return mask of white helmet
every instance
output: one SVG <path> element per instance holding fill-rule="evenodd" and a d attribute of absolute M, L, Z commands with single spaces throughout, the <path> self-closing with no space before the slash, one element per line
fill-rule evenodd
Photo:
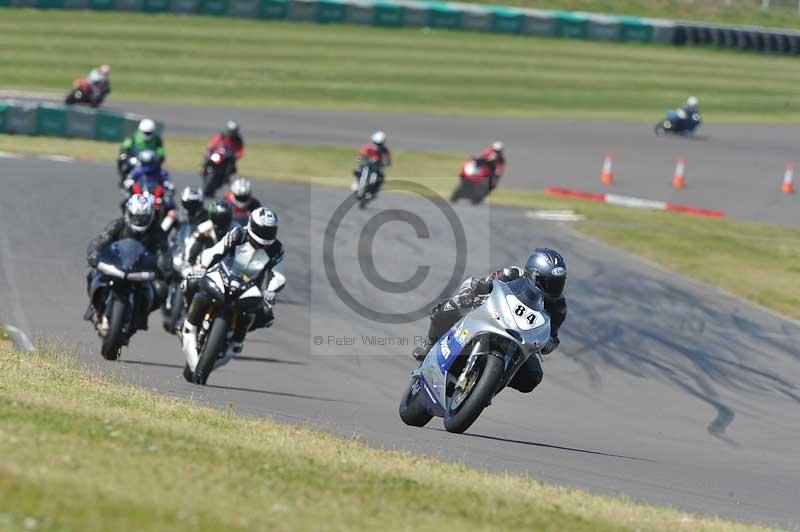
<path fill-rule="evenodd" d="M 107 76 L 109 75 L 111 71 L 111 67 L 106 64 L 102 64 L 104 65 L 99 66 L 98 70 L 103 76 Z"/>
<path fill-rule="evenodd" d="M 371 140 L 376 146 L 380 146 L 383 145 L 386 140 L 386 134 L 382 131 L 377 131 L 371 136 Z"/>
<path fill-rule="evenodd" d="M 144 119 L 139 122 L 138 131 L 148 140 L 154 133 L 156 129 L 156 126 L 154 121 L 150 119 Z"/>
<path fill-rule="evenodd" d="M 155 209 L 150 195 L 134 194 L 128 200 L 126 204 L 125 215 L 125 220 L 129 228 L 135 232 L 142 232 L 148 229 L 155 217 Z"/>
<path fill-rule="evenodd" d="M 695 108 L 698 104 L 698 100 L 695 96 L 691 96 L 686 100 L 686 105 L 691 108 Z"/>
<path fill-rule="evenodd" d="M 496 141 L 492 143 L 491 147 L 493 151 L 498 153 L 502 153 L 504 149 L 504 144 L 500 141 Z"/>
<path fill-rule="evenodd" d="M 240 177 L 234 180 L 230 189 L 233 195 L 235 204 L 241 208 L 250 200 L 251 194 L 251 183 L 248 179 Z"/>
<path fill-rule="evenodd" d="M 252 212 L 246 227 L 249 236 L 254 242 L 263 246 L 269 245 L 276 239 L 279 224 L 278 217 L 274 211 L 265 207 L 259 207 Z"/>

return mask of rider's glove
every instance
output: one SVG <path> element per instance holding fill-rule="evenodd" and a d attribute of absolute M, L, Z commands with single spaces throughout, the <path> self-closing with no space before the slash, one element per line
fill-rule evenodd
<path fill-rule="evenodd" d="M 560 344 L 560 340 L 556 337 L 551 336 L 547 342 L 540 351 L 542 355 L 547 355 L 553 352 Z"/>
<path fill-rule="evenodd" d="M 272 291 L 266 291 L 263 298 L 265 303 L 270 307 L 274 305 L 274 303 L 276 296 L 276 292 Z"/>
<path fill-rule="evenodd" d="M 126 178 L 123 182 L 122 185 L 124 189 L 128 190 L 133 186 L 134 182 L 134 180 L 130 178 Z"/>
<path fill-rule="evenodd" d="M 206 268 L 202 264 L 198 264 L 192 267 L 192 275 L 197 276 L 195 277 L 200 277 L 204 276 L 206 272 Z"/>

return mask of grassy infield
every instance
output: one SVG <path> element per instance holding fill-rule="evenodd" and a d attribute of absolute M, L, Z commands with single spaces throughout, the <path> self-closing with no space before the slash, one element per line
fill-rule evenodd
<path fill-rule="evenodd" d="M 302 429 L 240 418 L 120 385 L 73 367 L 65 358 L 45 352 L 24 358 L 4 350 L 0 358 L 0 524 L 9 528 L 155 530 L 172 527 L 196 530 L 310 528 L 440 528 L 444 525 L 477 528 L 623 529 L 731 529 L 732 525 L 689 518 L 678 513 L 543 486 L 525 478 L 492 476 L 456 465 L 441 464 L 398 453 L 387 453 Z M 8 88 L 58 91 L 92 63 L 111 62 L 115 67 L 115 97 L 149 98 L 157 91 L 161 100 L 265 105 L 524 115 L 635 116 L 664 107 L 685 94 L 685 80 L 673 76 L 676 65 L 695 80 L 709 119 L 798 120 L 798 66 L 785 58 L 551 40 L 506 38 L 452 33 L 286 25 L 196 18 L 148 17 L 4 10 L 0 19 L 0 80 Z M 800 269 L 797 265 L 800 231 L 726 221 L 698 219 L 547 198 L 537 193 L 501 190 L 492 199 L 498 203 L 537 208 L 573 208 L 591 218 L 578 229 L 799 318 Z M 249 176 L 345 185 L 353 154 L 343 148 L 252 146 L 240 169 Z M 0 137 L 0 150 L 112 158 L 115 147 L 87 141 Z M 462 158 L 460 154 L 397 153 L 396 175 L 449 176 Z M 175 167 L 196 167 L 201 147 L 198 140 L 168 138 L 169 161 Z M 218 77 L 208 77 L 208 64 L 218 67 Z M 488 69 L 487 75 L 474 76 L 475 65 Z M 363 46 L 380 36 L 382 46 Z M 440 192 L 448 192 L 452 182 L 442 183 Z M 342 175 L 341 180 L 323 179 L 324 175 Z M 52 53 L 77 48 L 81 53 Z"/>

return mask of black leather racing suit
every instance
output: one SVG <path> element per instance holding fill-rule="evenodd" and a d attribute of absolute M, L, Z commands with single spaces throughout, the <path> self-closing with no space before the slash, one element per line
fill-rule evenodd
<path fill-rule="evenodd" d="M 281 271 L 284 252 L 282 243 L 277 239 L 263 248 L 270 259 L 255 280 L 255 284 L 260 287 L 262 294 L 279 292 L 285 286 L 285 278 Z M 251 245 L 246 229 L 240 227 L 236 227 L 229 232 L 214 246 L 202 252 L 200 262 L 205 268 L 209 268 L 218 262 L 235 253 L 238 246 Z M 233 332 L 232 341 L 242 342 L 249 330 L 270 326 L 274 319 L 274 315 L 270 304 L 265 300 L 249 319 L 239 319 Z M 212 301 L 211 297 L 201 289 L 196 291 L 192 299 L 186 320 L 192 325 L 199 327 L 206 312 Z"/>
<path fill-rule="evenodd" d="M 96 269 L 98 262 L 98 255 L 105 248 L 114 242 L 124 239 L 134 239 L 142 243 L 157 259 L 158 273 L 162 278 L 170 269 L 171 261 L 169 253 L 167 236 L 155 220 L 144 232 L 137 232 L 130 229 L 123 218 L 118 218 L 109 223 L 105 229 L 90 242 L 87 249 L 87 261 L 91 268 L 87 277 L 87 288 L 91 299 L 92 295 L 91 290 L 92 281 L 99 273 Z M 166 286 L 162 280 L 157 279 L 151 282 L 155 295 L 149 308 L 138 304 L 134 310 L 134 325 L 136 329 L 147 330 L 147 314 L 160 307 L 166 293 Z M 105 301 L 101 298 L 93 298 L 92 305 L 99 314 L 105 310 L 99 307 Z M 146 301 L 146 295 L 141 297 L 136 297 L 137 303 Z"/>
<path fill-rule="evenodd" d="M 471 278 L 464 281 L 456 295 L 439 303 L 431 312 L 427 344 L 431 345 L 467 313 L 483 303 L 485 297 L 491 293 L 493 280 L 506 282 L 508 286 L 523 302 L 536 300 L 541 297 L 551 322 L 551 336 L 547 353 L 551 352 L 559 345 L 558 332 L 567 315 L 567 305 L 564 297 L 553 299 L 545 297 L 541 292 L 531 287 L 529 281 L 522 276 L 522 270 L 517 267 L 508 267 L 497 271 L 484 278 Z M 536 357 L 531 357 L 526 365 L 521 368 L 508 385 L 524 393 L 530 392 L 541 382 L 543 375 L 540 363 Z"/>

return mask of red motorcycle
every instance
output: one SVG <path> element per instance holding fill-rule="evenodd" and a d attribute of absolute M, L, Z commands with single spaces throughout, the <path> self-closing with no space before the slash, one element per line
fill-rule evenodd
<path fill-rule="evenodd" d="M 153 199 L 153 203 L 156 211 L 157 221 L 162 221 L 168 212 L 175 208 L 173 197 L 173 191 L 158 182 L 148 182 L 136 181 L 132 183 L 123 183 L 123 194 L 124 198 L 121 207 L 124 213 L 128 198 L 135 194 L 143 194 L 148 195 Z"/>
<path fill-rule="evenodd" d="M 103 101 L 105 94 L 101 93 L 99 97 L 95 98 L 95 93 L 89 82 L 86 78 L 79 78 L 74 81 L 72 90 L 67 95 L 64 102 L 68 105 L 77 104 L 87 104 L 93 107 L 98 107 Z"/>
<path fill-rule="evenodd" d="M 489 194 L 493 188 L 494 174 L 494 166 L 484 159 L 478 158 L 471 158 L 463 163 L 460 174 L 460 180 L 451 196 L 451 202 L 455 202 L 459 199 L 463 198 L 468 199 L 475 205 L 480 204 Z"/>
<path fill-rule="evenodd" d="M 234 151 L 218 145 L 205 159 L 203 164 L 202 175 L 204 193 L 206 198 L 213 198 L 216 191 L 224 185 L 227 184 L 235 170 L 236 157 Z"/>

